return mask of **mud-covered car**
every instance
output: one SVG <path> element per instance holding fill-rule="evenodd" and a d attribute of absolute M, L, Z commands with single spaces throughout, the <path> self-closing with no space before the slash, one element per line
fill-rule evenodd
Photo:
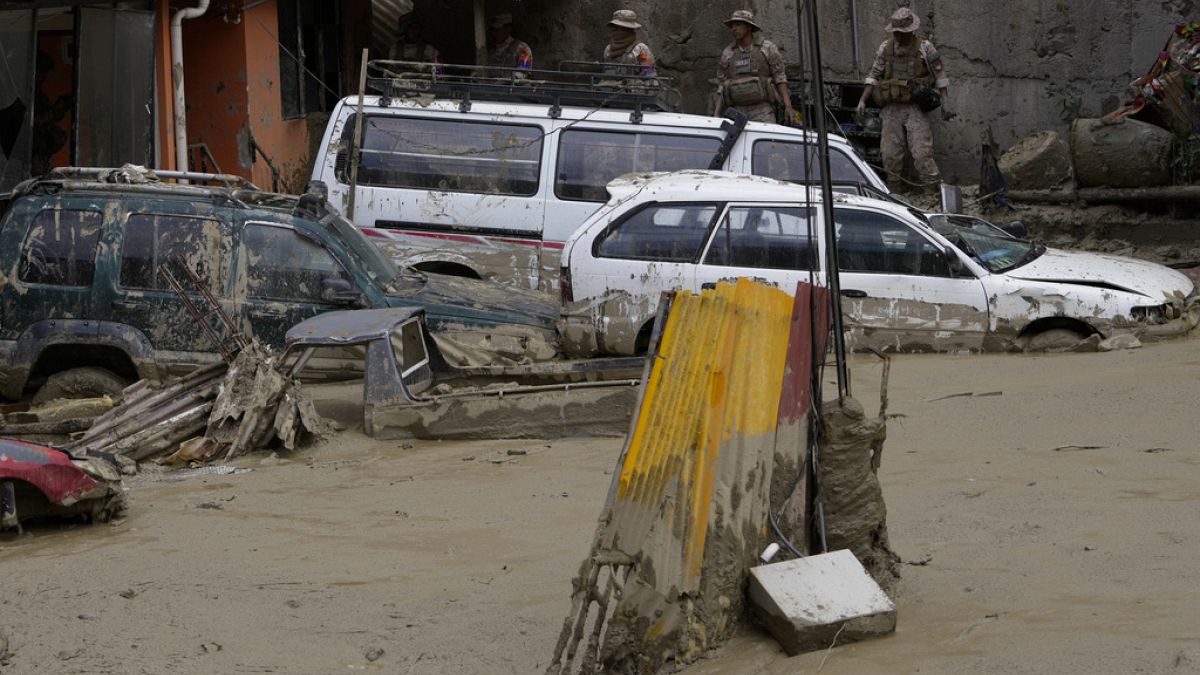
<path fill-rule="evenodd" d="M 189 313 L 166 279 L 170 271 L 191 291 L 185 266 L 209 289 L 243 335 L 280 348 L 288 329 L 311 316 L 334 309 L 415 306 L 426 310 L 431 330 L 449 358 L 465 364 L 493 361 L 510 363 L 553 358 L 559 344 L 554 324 L 560 313 L 555 299 L 486 282 L 399 269 L 350 224 L 327 207 L 318 186 L 299 198 L 267 193 L 242 185 L 201 186 L 161 182 L 162 172 L 60 170 L 46 178 L 26 182 L 4 199 L 8 203 L 0 228 L 0 394 L 13 399 L 39 388 L 38 399 L 111 392 L 138 378 L 158 379 L 217 360 L 217 349 Z M 201 309 L 207 307 L 199 292 L 189 297 Z"/>
<path fill-rule="evenodd" d="M 946 223 L 941 226 L 951 239 L 931 227 L 925 214 L 894 202 L 836 193 L 834 207 L 843 309 L 849 345 L 900 351 L 1005 350 L 1026 348 L 1037 335 L 1105 338 L 1124 333 L 1146 338 L 1183 334 L 1200 322 L 1200 300 L 1192 280 L 1175 270 L 1137 259 L 1055 249 L 987 231 Z M 750 277 L 794 293 L 799 281 L 824 283 L 825 227 L 817 191 L 768 179 L 717 172 L 680 172 L 625 177 L 609 184 L 612 199 L 571 238 L 563 252 L 562 293 L 568 308 L 562 329 L 569 354 L 635 354 L 645 349 L 661 292 L 679 289 L 698 290 L 723 279 Z"/>

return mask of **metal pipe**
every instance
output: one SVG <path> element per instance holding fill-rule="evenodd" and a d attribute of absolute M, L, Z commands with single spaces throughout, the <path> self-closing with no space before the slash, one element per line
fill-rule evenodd
<path fill-rule="evenodd" d="M 486 42 L 487 38 L 485 5 L 484 0 L 475 0 L 473 6 L 474 41 L 475 43 L 476 65 L 481 66 L 487 65 L 488 50 Z"/>
<path fill-rule="evenodd" d="M 177 11 L 171 19 L 170 34 L 172 57 L 172 77 L 174 96 L 175 138 L 176 156 L 176 170 L 187 171 L 188 167 L 187 159 L 186 100 L 184 84 L 182 21 L 201 16 L 208 10 L 209 0 L 199 0 L 196 7 Z"/>
<path fill-rule="evenodd" d="M 858 9 L 857 0 L 849 0 L 849 6 L 851 29 L 851 44 L 853 59 L 854 70 L 856 75 L 861 75 L 860 50 L 860 41 L 858 19 Z"/>

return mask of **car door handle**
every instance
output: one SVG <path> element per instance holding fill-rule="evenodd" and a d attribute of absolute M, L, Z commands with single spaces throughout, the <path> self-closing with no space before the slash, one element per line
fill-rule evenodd
<path fill-rule="evenodd" d="M 869 295 L 865 291 L 856 289 L 841 289 L 841 295 L 845 297 L 852 298 L 865 298 Z"/>
<path fill-rule="evenodd" d="M 133 310 L 140 311 L 148 310 L 150 306 L 148 302 L 127 300 L 114 300 L 111 304 L 114 309 L 129 311 Z"/>
<path fill-rule="evenodd" d="M 251 318 L 262 319 L 276 319 L 284 317 L 286 313 L 268 310 L 249 310 L 248 313 Z"/>

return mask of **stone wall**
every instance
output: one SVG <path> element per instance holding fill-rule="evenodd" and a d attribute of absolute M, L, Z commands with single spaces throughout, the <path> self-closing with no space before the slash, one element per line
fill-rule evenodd
<path fill-rule="evenodd" d="M 977 181 L 981 132 L 988 125 L 1003 150 L 1028 132 L 1044 129 L 1065 131 L 1064 112 L 1095 117 L 1120 106 L 1129 82 L 1149 68 L 1175 24 L 1199 17 L 1200 2 L 1189 0 L 924 0 L 909 3 L 892 0 L 857 0 L 859 72 L 855 72 L 849 0 L 818 0 L 824 61 L 827 79 L 857 79 L 868 69 L 890 13 L 901 4 L 910 4 L 922 19 L 922 32 L 933 40 L 943 54 L 952 83 L 949 103 L 959 116 L 950 122 L 937 122 L 937 154 L 947 178 L 963 182 Z M 755 10 L 768 35 L 783 48 L 788 62 L 798 62 L 795 0 L 641 0 L 590 2 L 567 0 L 526 0 L 509 4 L 521 25 L 520 32 L 534 47 L 540 66 L 566 58 L 597 58 L 608 38 L 605 24 L 615 7 L 635 9 L 646 26 L 644 36 L 659 56 L 662 73 L 678 78 L 686 111 L 703 113 L 720 50 L 731 39 L 722 22 L 733 10 L 745 6 Z"/>

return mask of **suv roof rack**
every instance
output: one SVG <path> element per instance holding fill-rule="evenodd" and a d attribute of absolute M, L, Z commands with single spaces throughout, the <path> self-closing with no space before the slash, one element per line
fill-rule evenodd
<path fill-rule="evenodd" d="M 429 96 L 459 101 L 460 110 L 468 113 L 474 100 L 545 104 L 550 106 L 549 117 L 560 117 L 563 104 L 597 108 L 605 107 L 632 110 L 631 122 L 641 122 L 643 110 L 672 111 L 677 110 L 678 94 L 669 78 L 643 75 L 643 66 L 581 61 L 562 61 L 557 71 L 503 67 L 382 60 L 371 60 L 367 66 L 367 87 L 382 96 L 381 105 L 386 106 L 392 98 Z"/>
<path fill-rule="evenodd" d="M 242 176 L 230 174 L 220 174 L 184 171 L 157 170 L 133 165 L 127 165 L 120 167 L 109 168 L 97 167 L 57 167 L 48 172 L 47 178 L 91 178 L 101 182 L 120 184 L 154 183 L 161 179 L 187 180 L 206 183 L 219 183 L 226 187 L 237 187 L 258 190 L 257 186 Z"/>

